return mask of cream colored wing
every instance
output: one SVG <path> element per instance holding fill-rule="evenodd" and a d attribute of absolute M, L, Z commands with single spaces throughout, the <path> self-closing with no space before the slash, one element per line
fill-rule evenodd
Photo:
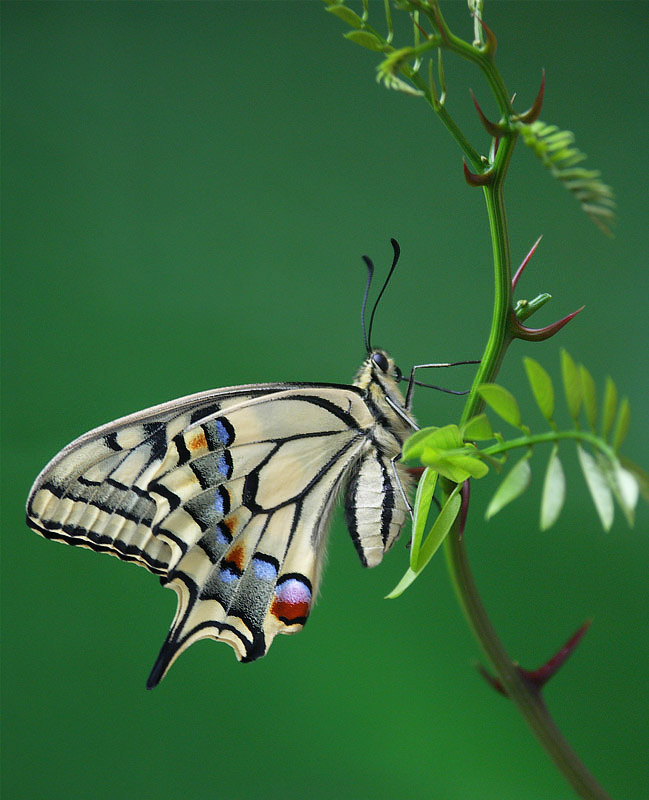
<path fill-rule="evenodd" d="M 296 633 L 304 625 L 317 591 L 330 512 L 337 495 L 351 468 L 372 448 L 371 431 L 376 422 L 358 388 L 333 385 L 274 385 L 237 387 L 194 396 L 145 411 L 91 432 L 65 448 L 40 474 L 27 501 L 28 524 L 44 536 L 106 552 L 147 567 L 177 592 L 179 603 L 173 625 L 147 683 L 155 687 L 177 656 L 193 642 L 206 636 L 228 642 L 240 660 L 251 661 L 265 654 L 276 633 Z"/>

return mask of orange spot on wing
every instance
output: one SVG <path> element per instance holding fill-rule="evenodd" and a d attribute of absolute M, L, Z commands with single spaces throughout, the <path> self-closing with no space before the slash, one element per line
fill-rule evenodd
<path fill-rule="evenodd" d="M 237 526 L 237 518 L 234 516 L 230 516 L 223 519 L 222 523 L 227 529 L 232 536 Z"/>
<path fill-rule="evenodd" d="M 194 451 L 207 448 L 207 443 L 205 435 L 203 432 L 201 432 L 188 441 L 187 445 L 190 450 Z"/>
<path fill-rule="evenodd" d="M 229 562 L 234 564 L 240 571 L 243 569 L 244 555 L 244 551 L 242 545 L 236 545 L 226 554 L 225 560 Z"/>

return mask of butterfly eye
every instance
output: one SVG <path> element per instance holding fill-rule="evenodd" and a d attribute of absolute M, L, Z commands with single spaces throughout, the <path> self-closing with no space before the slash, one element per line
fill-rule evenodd
<path fill-rule="evenodd" d="M 374 352 L 372 356 L 373 362 L 385 373 L 387 373 L 389 369 L 388 361 L 384 354 L 380 352 Z"/>
<path fill-rule="evenodd" d="M 395 364 L 394 373 L 394 378 L 396 382 L 402 381 L 400 380 L 403 378 L 401 369 L 397 366 Z"/>

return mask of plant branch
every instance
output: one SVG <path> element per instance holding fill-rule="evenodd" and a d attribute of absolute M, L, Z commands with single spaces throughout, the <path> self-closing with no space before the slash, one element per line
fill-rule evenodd
<path fill-rule="evenodd" d="M 388 87 L 424 97 L 461 149 L 472 170 L 465 165 L 465 174 L 470 186 L 482 186 L 489 220 L 495 286 L 493 314 L 488 339 L 462 414 L 460 427 L 485 407 L 477 387 L 494 380 L 513 336 L 540 339 L 540 332 L 523 328 L 513 311 L 510 249 L 503 190 L 504 181 L 519 133 L 515 124 L 510 96 L 494 60 L 497 43 L 493 33 L 481 20 L 481 4 L 476 4 L 476 31 L 481 30 L 474 43 L 465 42 L 452 33 L 442 14 L 439 0 L 403 0 L 401 6 L 410 12 L 415 11 L 421 16 L 415 18 L 415 46 L 396 50 L 391 43 L 393 30 L 389 11 L 386 17 L 390 38 L 384 38 L 367 23 L 368 3 L 362 18 L 337 4 L 329 8 L 359 30 L 346 35 L 361 45 L 382 53 L 386 56 L 379 68 L 379 77 Z M 460 603 L 479 643 L 496 671 L 501 685 L 519 710 L 540 742 L 580 796 L 592 800 L 604 800 L 607 796 L 588 772 L 564 739 L 550 716 L 538 690 L 524 678 L 505 650 L 488 618 L 471 573 L 460 529 L 464 527 L 469 497 L 445 540 L 444 547 L 449 571 Z M 478 107 L 478 112 L 492 138 L 491 155 L 486 159 L 471 144 L 445 108 L 445 90 L 441 62 L 439 75 L 443 90 L 439 96 L 432 77 L 432 65 L 427 82 L 418 72 L 422 56 L 435 50 L 452 52 L 477 66 L 484 76 L 499 109 L 501 121 L 490 123 Z M 540 110 L 543 94 L 543 84 L 534 105 L 519 121 L 533 122 Z M 447 501 L 456 487 L 450 482 L 444 481 L 444 493 Z M 428 34 L 420 24 L 425 19 L 432 31 Z M 331 5 L 336 0 L 324 0 Z"/>
<path fill-rule="evenodd" d="M 493 666 L 506 693 L 516 705 L 541 744 L 580 797 L 590 800 L 611 800 L 584 766 L 563 736 L 550 715 L 540 694 L 531 688 L 511 660 L 493 628 L 482 603 L 469 566 L 464 543 L 453 530 L 445 540 L 445 551 L 448 567 L 451 574 L 458 598 L 471 627 L 485 654 Z"/>
<path fill-rule="evenodd" d="M 459 536 L 459 525 L 457 521 L 444 543 L 448 569 L 461 606 L 478 642 L 496 671 L 503 686 L 541 744 L 557 766 L 579 795 L 590 800 L 604 800 L 607 796 L 572 750 L 552 719 L 539 693 L 527 684 L 498 637 L 482 603 L 470 569 L 464 539 Z M 495 287 L 492 321 L 488 340 L 461 417 L 461 425 L 480 412 L 485 405 L 476 389 L 480 384 L 494 381 L 511 340 L 510 316 L 512 312 L 512 284 L 510 248 L 503 189 L 506 174 L 517 137 L 509 135 L 499 141 L 491 168 L 493 180 L 483 188 L 491 235 Z M 474 59 L 485 73 L 501 110 L 506 113 L 510 108 L 508 96 L 492 60 Z"/>
<path fill-rule="evenodd" d="M 613 463 L 618 459 L 614 450 L 600 437 L 587 431 L 577 430 L 566 430 L 564 431 L 550 431 L 508 440 L 489 446 L 479 451 L 480 455 L 493 456 L 517 448 L 544 443 L 552 443 L 562 440 L 573 440 L 587 442 L 600 451 Z"/>

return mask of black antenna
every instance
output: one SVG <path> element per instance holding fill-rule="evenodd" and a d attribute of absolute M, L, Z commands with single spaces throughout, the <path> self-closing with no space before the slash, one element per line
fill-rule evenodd
<path fill-rule="evenodd" d="M 379 302 L 389 282 L 398 262 L 400 255 L 400 247 L 397 241 L 393 238 L 390 239 L 394 253 L 392 264 L 387 276 L 374 304 L 370 317 L 369 328 L 366 333 L 365 322 L 365 311 L 369 289 L 374 270 L 374 265 L 367 255 L 363 257 L 368 269 L 368 276 L 362 308 L 361 317 L 364 340 L 366 351 L 369 353 L 371 349 L 371 338 L 374 316 Z"/>
<path fill-rule="evenodd" d="M 369 290 L 373 276 L 374 271 L 374 267 L 373 263 L 369 257 L 364 254 L 362 257 L 366 264 L 368 272 L 367 280 L 361 310 L 361 320 L 364 343 L 366 348 L 366 352 L 369 354 L 371 348 L 370 347 L 365 324 L 365 313 Z"/>

